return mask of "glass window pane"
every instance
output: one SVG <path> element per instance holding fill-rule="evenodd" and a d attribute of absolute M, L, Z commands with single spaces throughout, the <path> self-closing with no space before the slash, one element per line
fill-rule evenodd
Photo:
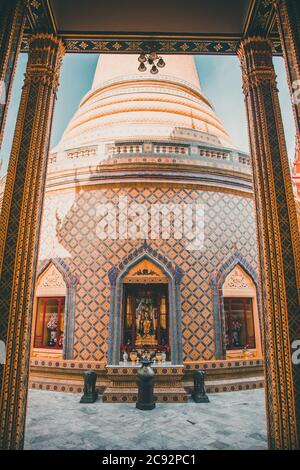
<path fill-rule="evenodd" d="M 126 326 L 127 328 L 131 328 L 132 324 L 132 307 L 131 309 L 132 302 L 132 298 L 129 296 L 127 296 L 126 307 Z"/>
<path fill-rule="evenodd" d="M 246 347 L 251 348 L 255 348 L 255 336 L 253 318 L 252 298 L 225 298 L 224 301 L 225 318 L 226 338 L 226 349 L 237 349 Z"/>
<path fill-rule="evenodd" d="M 58 328 L 58 336 L 57 347 L 62 348 L 63 348 L 64 332 L 64 324 L 65 314 L 64 316 L 65 310 L 65 298 L 61 298 L 60 305 L 59 323 Z"/>
<path fill-rule="evenodd" d="M 37 301 L 37 314 L 36 318 L 35 335 L 34 347 L 38 347 L 37 348 L 42 346 L 42 342 L 43 324 L 43 318 L 44 302 L 44 298 L 38 298 Z"/>
<path fill-rule="evenodd" d="M 44 345 L 51 347 L 57 347 L 57 343 L 58 313 L 58 299 L 54 298 L 55 299 L 47 299 L 45 316 L 44 331 Z"/>
<path fill-rule="evenodd" d="M 64 329 L 64 320 L 65 298 L 38 298 L 37 305 L 36 330 L 35 335 L 34 347 L 39 347 L 56 348 L 60 349 L 63 347 Z"/>
<path fill-rule="evenodd" d="M 166 309 L 166 298 L 164 294 L 163 294 L 161 298 L 160 309 L 160 326 L 162 330 L 166 330 L 167 326 Z"/>
<path fill-rule="evenodd" d="M 255 334 L 254 325 L 253 314 L 252 299 L 247 299 L 247 302 L 245 306 L 246 325 L 247 333 L 247 339 L 248 347 L 253 348 L 255 348 Z"/>

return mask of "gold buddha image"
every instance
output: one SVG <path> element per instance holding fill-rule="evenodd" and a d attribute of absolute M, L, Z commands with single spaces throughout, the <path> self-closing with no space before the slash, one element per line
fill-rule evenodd
<path fill-rule="evenodd" d="M 137 334 L 136 341 L 136 345 L 157 345 L 156 333 L 157 325 L 157 309 L 153 305 L 152 299 L 148 297 L 149 298 L 142 298 L 136 310 L 136 330 Z"/>

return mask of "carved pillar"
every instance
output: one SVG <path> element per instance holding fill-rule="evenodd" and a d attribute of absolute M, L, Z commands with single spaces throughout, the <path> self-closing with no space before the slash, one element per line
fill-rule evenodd
<path fill-rule="evenodd" d="M 0 148 L 2 142 L 5 122 L 13 80 L 14 73 L 19 52 L 24 27 L 27 4 L 27 0 L 0 0 L 0 7 L 1 12 L 0 17 L 0 100 Z"/>
<path fill-rule="evenodd" d="M 30 41 L 28 62 L 10 159 L 0 221 L 0 339 L 6 343 L 6 361 L 3 375 L 0 405 L 0 448 L 9 449 L 22 448 L 23 442 L 26 407 L 31 329 L 32 306 L 38 247 L 38 242 L 46 173 L 50 131 L 54 104 L 64 49 L 61 40 L 53 35 L 40 34 L 32 37 Z"/>
<path fill-rule="evenodd" d="M 292 98 L 293 107 L 296 124 L 297 134 L 298 149 L 300 153 L 300 5 L 299 0 L 274 0 L 277 23 L 281 41 L 282 48 L 286 66 L 290 91 Z"/>
<path fill-rule="evenodd" d="M 300 429 L 300 365 L 292 364 L 292 353 L 296 343 L 300 338 L 299 290 L 300 262 L 300 245 L 292 186 L 276 84 L 276 77 L 272 61 L 271 45 L 265 38 L 253 37 L 242 41 L 238 53 L 241 62 L 252 159 L 254 191 L 256 202 L 256 206 L 262 301 L 262 318 L 264 338 L 265 371 L 269 441 L 270 448 L 283 449 L 294 449 L 299 447 Z"/>

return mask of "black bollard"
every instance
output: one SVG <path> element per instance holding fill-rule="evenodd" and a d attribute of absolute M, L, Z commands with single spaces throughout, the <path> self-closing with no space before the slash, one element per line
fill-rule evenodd
<path fill-rule="evenodd" d="M 96 373 L 91 371 L 86 371 L 88 372 L 84 372 L 84 395 L 80 398 L 80 403 L 93 403 L 97 400 L 98 396 L 98 392 L 96 389 L 96 381 L 97 377 Z"/>
<path fill-rule="evenodd" d="M 145 357 L 141 361 L 141 366 L 138 371 L 138 399 L 136 404 L 136 408 L 143 410 L 150 410 L 154 409 L 156 405 L 153 392 L 154 386 L 154 378 L 155 374 L 153 369 L 151 367 L 151 360 Z"/>
<path fill-rule="evenodd" d="M 192 394 L 192 396 L 193 400 L 197 403 L 204 403 L 209 402 L 209 399 L 205 391 L 205 372 L 199 370 L 194 372 L 193 376 L 194 380 L 194 390 Z"/>

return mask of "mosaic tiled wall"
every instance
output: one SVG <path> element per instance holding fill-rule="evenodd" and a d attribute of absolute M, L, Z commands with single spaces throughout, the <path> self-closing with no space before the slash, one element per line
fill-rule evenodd
<path fill-rule="evenodd" d="M 204 246 L 202 250 L 187 251 L 187 239 L 148 240 L 152 247 L 164 256 L 171 262 L 180 266 L 184 273 L 181 285 L 181 298 L 183 349 L 183 358 L 187 361 L 210 360 L 215 358 L 215 349 L 213 309 L 213 294 L 210 280 L 212 273 L 220 268 L 236 249 L 253 268 L 257 269 L 256 252 L 256 241 L 253 203 L 252 199 L 233 194 L 181 188 L 163 188 L 148 186 L 127 188 L 101 188 L 76 192 L 67 192 L 46 197 L 40 252 L 40 261 L 51 258 L 60 258 L 77 278 L 74 330 L 74 359 L 106 361 L 109 316 L 110 308 L 110 285 L 107 272 L 113 267 L 118 264 L 137 248 L 143 244 L 143 240 L 98 239 L 97 230 L 99 219 L 96 208 L 99 204 L 118 203 L 120 196 L 127 196 L 128 204 L 136 203 L 148 206 L 155 203 L 168 204 L 204 204 Z"/>

